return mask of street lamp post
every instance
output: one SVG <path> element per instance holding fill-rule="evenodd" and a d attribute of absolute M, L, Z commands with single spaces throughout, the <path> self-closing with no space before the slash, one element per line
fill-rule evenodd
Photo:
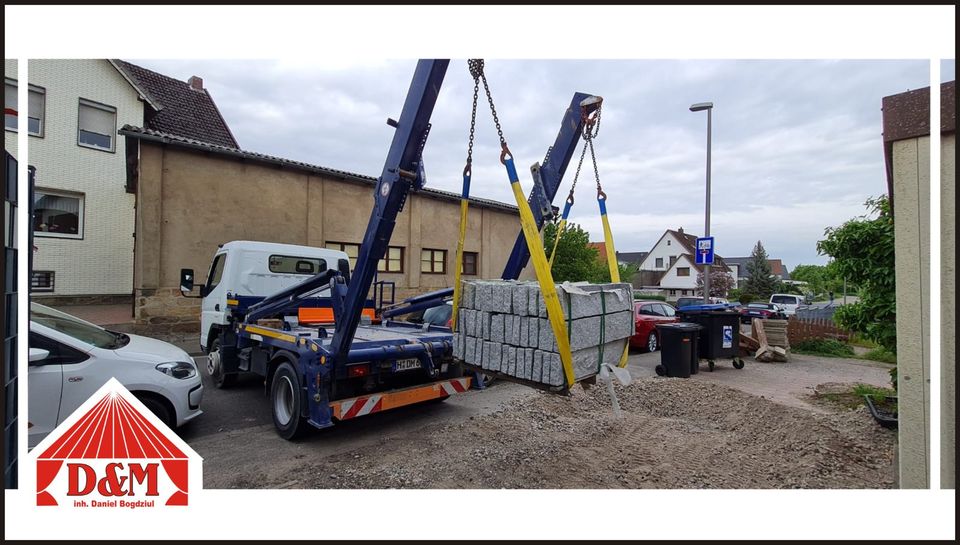
<path fill-rule="evenodd" d="M 705 217 L 705 230 L 704 237 L 710 237 L 710 218 L 711 196 L 711 144 L 712 122 L 712 116 L 713 102 L 695 103 L 689 107 L 691 112 L 698 112 L 703 110 L 707 110 L 707 142 L 706 165 L 706 194 Z M 710 281 L 711 265 L 704 264 L 704 303 L 709 305 Z"/>

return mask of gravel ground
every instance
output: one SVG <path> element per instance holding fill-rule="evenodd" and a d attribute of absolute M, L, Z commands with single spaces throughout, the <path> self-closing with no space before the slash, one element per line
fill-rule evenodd
<path fill-rule="evenodd" d="M 413 435 L 385 437 L 373 445 L 312 461 L 306 456 L 295 469 L 269 475 L 237 474 L 228 487 L 297 488 L 893 488 L 896 433 L 877 427 L 865 409 L 819 413 L 775 403 L 722 385 L 690 380 L 646 377 L 616 389 L 625 418 L 613 419 L 606 389 L 597 387 L 585 391 L 578 387 L 566 397 L 537 392 L 505 404 L 503 410 L 485 416 L 423 428 Z"/>

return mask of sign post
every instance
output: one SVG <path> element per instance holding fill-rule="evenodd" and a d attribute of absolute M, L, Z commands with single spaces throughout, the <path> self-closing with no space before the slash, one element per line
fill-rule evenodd
<path fill-rule="evenodd" d="M 704 277 L 703 281 L 704 291 L 704 303 L 709 305 L 710 297 L 709 299 L 711 266 L 714 262 L 714 237 L 707 236 L 705 237 L 700 237 L 696 239 L 696 257 L 695 255 L 696 264 L 704 266 L 703 271 Z"/>
<path fill-rule="evenodd" d="M 702 237 L 696 239 L 697 254 L 696 257 L 696 264 L 705 265 L 714 265 L 714 237 Z"/>

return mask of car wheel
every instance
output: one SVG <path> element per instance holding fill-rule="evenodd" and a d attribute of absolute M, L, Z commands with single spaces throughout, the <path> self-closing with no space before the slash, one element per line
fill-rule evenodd
<path fill-rule="evenodd" d="M 652 352 L 656 351 L 659 347 L 657 338 L 655 333 L 651 332 L 648 337 L 646 346 L 648 351 Z"/>
<path fill-rule="evenodd" d="M 293 365 L 284 360 L 275 372 L 271 384 L 270 397 L 273 419 L 277 433 L 284 439 L 291 440 L 301 435 L 307 426 L 301 415 L 301 400 L 299 379 Z"/>
<path fill-rule="evenodd" d="M 170 408 L 163 401 L 152 395 L 136 394 L 137 399 L 139 400 L 170 429 L 173 429 L 177 426 L 175 420 Z"/>
<path fill-rule="evenodd" d="M 237 378 L 237 374 L 230 374 L 224 373 L 222 361 L 222 353 L 219 339 L 215 339 L 207 356 L 207 371 L 217 389 L 225 389 L 235 385 Z"/>

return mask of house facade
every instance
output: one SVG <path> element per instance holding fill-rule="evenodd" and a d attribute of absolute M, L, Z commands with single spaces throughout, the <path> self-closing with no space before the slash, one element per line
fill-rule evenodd
<path fill-rule="evenodd" d="M 17 81 L 16 63 L 5 62 L 5 107 L 19 110 L 16 95 L 20 84 L 29 84 L 28 125 L 28 162 L 37 168 L 34 204 L 34 274 L 31 280 L 32 291 L 38 296 L 88 296 L 98 298 L 131 294 L 134 244 L 134 196 L 125 191 L 125 148 L 115 131 L 124 124 L 143 120 L 142 97 L 114 66 L 104 60 L 76 60 L 42 59 L 29 61 L 29 82 Z M 16 156 L 17 118 L 5 115 L 5 147 Z"/>
<path fill-rule="evenodd" d="M 731 270 L 733 275 L 736 279 L 738 285 L 746 281 L 749 276 L 747 268 L 747 264 L 752 261 L 752 257 L 739 257 L 725 258 L 725 262 Z M 770 267 L 772 276 L 782 281 L 790 281 L 791 279 L 787 268 L 780 259 L 768 259 L 767 262 Z"/>
<path fill-rule="evenodd" d="M 675 297 L 696 295 L 698 274 L 703 271 L 703 266 L 695 263 L 696 236 L 684 232 L 682 228 L 675 230 L 666 230 L 651 250 L 643 258 L 638 267 L 639 271 L 635 278 L 634 287 L 649 289 L 653 288 L 661 290 L 667 297 Z M 736 278 L 721 256 L 715 254 L 715 260 L 712 270 L 726 272 Z"/>
<path fill-rule="evenodd" d="M 133 290 L 135 239 L 135 195 L 126 182 L 131 150 L 117 132 L 121 126 L 166 123 L 176 133 L 183 133 L 175 120 L 183 118 L 200 125 L 216 125 L 198 104 L 213 103 L 207 92 L 187 82 L 181 82 L 122 61 L 102 59 L 40 59 L 28 61 L 29 82 L 18 82 L 16 61 L 5 60 L 5 107 L 27 112 L 28 163 L 36 168 L 33 227 L 35 246 L 31 290 L 34 298 L 66 303 L 100 303 L 130 300 Z M 17 156 L 18 119 L 14 115 L 5 115 L 5 148 Z M 28 105 L 18 105 L 19 85 L 28 85 Z M 214 121 L 226 127 L 217 111 Z"/>

